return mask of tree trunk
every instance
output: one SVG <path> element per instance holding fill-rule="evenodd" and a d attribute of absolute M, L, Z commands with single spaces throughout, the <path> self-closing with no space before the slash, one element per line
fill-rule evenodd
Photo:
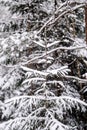
<path fill-rule="evenodd" d="M 87 42 L 87 5 L 86 3 L 85 10 L 85 26 L 86 38 L 86 44 Z"/>

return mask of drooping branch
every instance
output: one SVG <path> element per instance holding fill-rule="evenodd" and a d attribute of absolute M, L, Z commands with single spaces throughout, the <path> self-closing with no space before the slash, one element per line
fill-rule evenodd
<path fill-rule="evenodd" d="M 65 100 L 74 101 L 87 107 L 87 103 L 83 101 L 82 101 L 79 99 L 74 98 L 69 96 L 58 96 L 60 97 L 54 96 L 48 96 L 47 99 L 45 99 L 45 96 L 28 96 L 24 95 L 26 96 L 17 96 L 13 98 L 9 99 L 8 98 L 5 102 L 5 104 L 9 104 L 8 103 L 20 100 L 25 99 L 29 99 L 27 100 L 32 99 L 41 100 L 48 100 L 46 101 L 55 100 L 63 100 L 61 99 Z M 44 107 L 43 106 L 43 108 L 44 108 Z"/>

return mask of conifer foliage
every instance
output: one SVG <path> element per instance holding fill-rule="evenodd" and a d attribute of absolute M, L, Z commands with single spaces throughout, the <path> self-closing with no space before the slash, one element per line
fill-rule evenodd
<path fill-rule="evenodd" d="M 1 0 L 2 11 L 6 6 L 6 13 L 1 15 L 9 16 L 11 18 L 7 17 L 6 22 L 3 16 L 4 21 L 0 21 L 1 26 L 0 47 L 0 130 L 86 130 L 87 128 L 87 90 L 87 74 L 87 46 L 85 40 L 85 32 L 84 13 L 84 9 L 86 2 L 85 0 L 80 1 L 76 0 L 27 0 Z"/>

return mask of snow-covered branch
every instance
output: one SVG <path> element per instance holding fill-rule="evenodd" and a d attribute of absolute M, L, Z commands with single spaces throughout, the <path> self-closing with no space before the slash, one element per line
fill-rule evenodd
<path fill-rule="evenodd" d="M 12 102 L 22 99 L 20 100 L 25 99 L 30 99 L 43 100 L 51 101 L 52 100 L 58 100 L 59 101 L 63 99 L 64 100 L 69 100 L 70 102 L 74 102 L 73 101 L 78 103 L 87 107 L 87 103 L 84 103 L 86 102 L 79 100 L 81 99 L 77 99 L 69 96 L 58 96 L 60 97 L 54 96 L 47 96 L 47 99 L 45 96 L 41 96 L 37 95 L 38 96 L 20 96 L 9 99 L 5 101 L 5 104 L 7 104 L 11 102 Z"/>
<path fill-rule="evenodd" d="M 43 53 L 43 54 L 37 57 L 33 58 L 30 60 L 22 64 L 24 65 L 28 64 L 40 58 L 46 57 L 45 56 L 50 54 L 58 50 L 74 50 L 83 49 L 83 48 L 87 49 L 87 46 L 81 46 L 75 47 L 71 46 L 73 47 L 58 47 L 53 49 L 49 51 L 46 52 L 48 53 Z"/>
<path fill-rule="evenodd" d="M 77 3 L 73 2 L 71 2 L 70 5 L 68 5 L 69 8 L 67 9 L 66 7 L 66 11 L 65 9 L 61 14 L 59 14 L 57 18 L 54 17 L 54 14 L 56 14 L 60 11 L 59 10 L 54 12 L 56 13 L 53 14 L 53 16 L 50 17 L 48 21 L 44 24 L 38 32 L 37 34 L 38 34 L 45 28 L 50 25 L 55 23 L 56 21 L 60 22 L 57 20 L 61 20 L 59 19 L 63 17 L 61 16 L 64 16 L 66 14 L 71 13 L 76 10 L 76 9 L 81 8 L 85 6 L 85 3 L 80 4 L 80 5 L 76 5 Z M 74 4 L 75 5 L 77 6 L 71 7 L 73 6 L 70 6 Z M 66 5 L 67 5 L 67 1 L 66 3 L 63 4 Z M 61 9 L 61 8 L 62 7 L 58 8 Z"/>

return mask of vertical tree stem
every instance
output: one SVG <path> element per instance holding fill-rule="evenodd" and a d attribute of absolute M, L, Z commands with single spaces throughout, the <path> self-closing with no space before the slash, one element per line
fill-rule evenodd
<path fill-rule="evenodd" d="M 78 59 L 77 62 L 77 69 L 78 77 L 81 78 L 80 68 Z M 82 83 L 79 83 L 80 90 L 82 90 Z M 81 94 L 81 98 L 83 101 L 84 97 L 83 94 Z"/>
<path fill-rule="evenodd" d="M 85 10 L 85 27 L 86 39 L 86 45 L 87 43 L 87 5 L 86 3 Z"/>

